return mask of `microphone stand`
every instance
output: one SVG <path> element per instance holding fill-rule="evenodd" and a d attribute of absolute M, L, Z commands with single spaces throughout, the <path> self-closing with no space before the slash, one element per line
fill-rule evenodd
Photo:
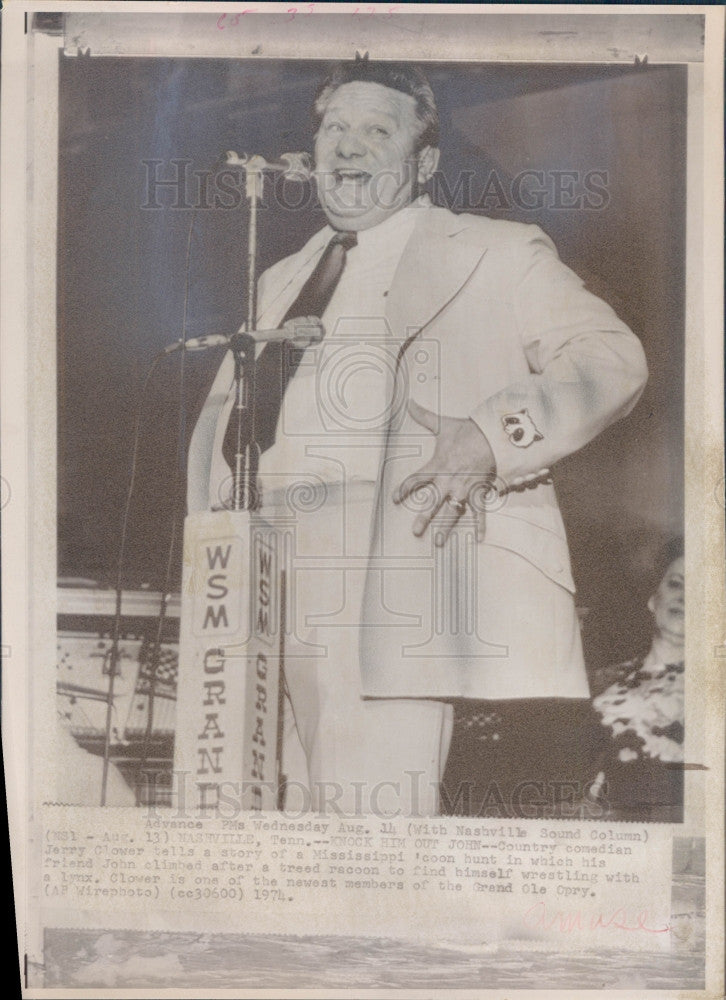
<path fill-rule="evenodd" d="M 256 439 L 255 391 L 255 356 L 257 341 L 313 343 L 322 340 L 322 323 L 312 316 L 275 330 L 258 330 L 256 294 L 257 215 L 265 170 L 277 169 L 258 156 L 241 158 L 227 153 L 227 162 L 245 169 L 249 217 L 246 284 L 248 293 L 246 321 L 238 333 L 226 339 L 234 360 L 232 431 L 233 440 L 232 489 L 226 517 L 207 509 L 190 511 L 185 520 L 184 558 L 185 578 L 183 585 L 174 769 L 177 774 L 215 774 L 211 781 L 194 780 L 196 801 L 203 810 L 210 807 L 208 796 L 226 780 L 239 781 L 240 768 L 251 777 L 252 808 L 274 808 L 280 801 L 281 772 L 280 751 L 280 719 L 272 705 L 279 707 L 280 686 L 284 684 L 285 583 L 283 542 L 274 523 L 269 524 L 257 514 L 261 505 L 256 488 L 260 449 Z M 201 752 L 194 734 L 210 725 L 200 681 L 203 673 L 219 671 L 225 698 L 218 698 L 217 748 Z M 221 586 L 216 575 L 214 549 L 220 526 L 238 555 L 224 576 L 228 584 Z M 238 608 L 237 621 L 228 622 L 225 604 L 219 603 L 227 593 Z M 255 614 L 255 601 L 278 605 L 271 618 Z M 270 667 L 262 673 L 256 651 L 263 648 Z M 280 654 L 271 657 L 269 647 L 277 629 Z M 220 664 L 211 670 L 207 665 L 210 652 L 220 656 Z M 208 593 L 203 584 L 206 578 L 215 591 L 220 585 L 224 595 Z M 243 660 L 225 667 L 228 655 Z M 183 788 L 180 783 L 177 801 L 183 806 Z M 204 631 L 210 623 L 217 633 Z M 194 349 L 213 345 L 199 342 Z M 207 760 L 199 764 L 200 751 Z M 262 753 L 260 745 L 270 747 Z"/>
<path fill-rule="evenodd" d="M 232 472 L 232 503 L 231 507 L 232 511 L 253 510 L 259 507 L 256 484 L 259 459 L 259 450 L 254 438 L 255 384 L 255 340 L 249 333 L 241 332 L 229 339 L 234 361 L 234 384 L 235 388 L 234 417 L 236 424 L 234 462 Z M 244 442 L 242 433 L 245 422 L 249 429 L 249 439 Z M 249 413 L 249 420 L 244 419 Z"/>
<path fill-rule="evenodd" d="M 235 413 L 236 427 L 232 485 L 232 511 L 253 510 L 259 506 L 257 491 L 257 473 L 259 462 L 259 449 L 255 439 L 255 341 L 251 333 L 256 329 L 256 264 L 257 242 L 257 207 L 263 192 L 263 171 L 267 163 L 261 156 L 253 156 L 246 159 L 243 165 L 246 183 L 246 196 L 250 203 L 247 261 L 247 281 L 248 297 L 247 320 L 241 331 L 230 339 L 230 346 L 234 357 Z M 245 421 L 249 430 L 248 441 L 243 440 L 243 429 Z"/>

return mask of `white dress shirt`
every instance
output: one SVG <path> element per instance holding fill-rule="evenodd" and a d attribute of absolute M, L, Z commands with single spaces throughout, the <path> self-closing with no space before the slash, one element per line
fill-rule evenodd
<path fill-rule="evenodd" d="M 348 251 L 343 273 L 322 318 L 325 339 L 307 348 L 285 394 L 274 445 L 261 456 L 259 473 L 264 505 L 276 502 L 280 491 L 286 491 L 298 484 L 339 484 L 352 481 L 376 483 L 382 448 L 388 423 L 397 351 L 385 319 L 385 301 L 405 246 L 416 224 L 417 212 L 428 208 L 428 201 L 421 198 L 374 227 L 357 233 L 358 243 Z M 310 274 L 335 231 L 329 226 L 315 237 L 320 241 L 320 252 L 309 260 Z"/>

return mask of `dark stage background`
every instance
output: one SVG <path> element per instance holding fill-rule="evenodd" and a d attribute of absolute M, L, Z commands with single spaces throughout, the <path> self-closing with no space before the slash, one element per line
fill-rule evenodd
<path fill-rule="evenodd" d="M 555 469 L 579 591 L 590 667 L 631 656 L 647 635 L 648 568 L 661 541 L 683 528 L 683 411 L 686 68 L 438 64 L 427 65 L 442 119 L 440 171 L 433 189 L 434 200 L 449 207 L 539 224 L 556 241 L 561 257 L 619 312 L 644 343 L 651 372 L 648 388 L 633 414 Z M 205 169 L 227 148 L 275 157 L 282 151 L 313 148 L 307 115 L 324 62 L 61 57 L 58 304 L 59 492 L 59 575 L 110 584 L 115 580 L 122 514 L 129 481 L 133 428 L 140 388 L 154 354 L 182 334 L 187 240 L 192 208 L 174 207 L 175 192 L 158 188 L 158 209 L 149 208 L 146 161 L 161 160 L 157 176 L 172 176 L 171 160 L 188 160 L 190 205 L 197 194 L 192 171 Z M 182 384 L 179 354 L 161 362 L 144 397 L 140 456 L 123 575 L 125 586 L 162 588 L 173 521 L 181 524 L 184 485 L 180 453 L 221 355 L 217 351 L 187 356 Z M 230 195 L 222 206 L 197 210 L 191 247 L 187 336 L 236 330 L 245 316 L 246 209 Z M 298 248 L 324 222 L 309 189 L 285 185 L 286 208 L 268 190 L 260 221 L 260 269 Z M 600 207 L 566 207 L 571 197 L 556 194 L 556 171 L 605 172 L 607 196 L 590 198 Z M 525 170 L 545 171 L 545 198 L 539 208 L 531 186 L 522 188 L 534 208 L 514 204 L 511 182 Z M 181 578 L 180 534 L 178 530 L 173 585 Z"/>

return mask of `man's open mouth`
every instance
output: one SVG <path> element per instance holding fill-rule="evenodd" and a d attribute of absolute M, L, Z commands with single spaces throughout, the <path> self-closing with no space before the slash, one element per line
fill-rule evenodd
<path fill-rule="evenodd" d="M 333 176 L 335 179 L 336 183 L 363 183 L 370 180 L 371 175 L 365 171 L 348 168 L 341 168 L 333 171 Z"/>

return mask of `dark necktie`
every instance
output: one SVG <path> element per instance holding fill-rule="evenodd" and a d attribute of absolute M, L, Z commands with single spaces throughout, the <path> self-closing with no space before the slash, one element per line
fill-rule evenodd
<path fill-rule="evenodd" d="M 254 437 L 262 453 L 274 443 L 276 428 L 285 392 L 300 363 L 304 349 L 296 348 L 288 341 L 267 343 L 256 363 L 255 418 Z M 316 266 L 285 315 L 280 325 L 294 318 L 309 316 L 322 317 L 330 301 L 344 269 L 347 251 L 357 244 L 357 237 L 355 232 L 337 232 L 331 239 Z M 223 454 L 228 463 L 233 467 L 236 437 L 236 416 L 233 411 L 224 439 Z M 243 429 L 242 441 L 251 441 L 252 427 Z"/>

